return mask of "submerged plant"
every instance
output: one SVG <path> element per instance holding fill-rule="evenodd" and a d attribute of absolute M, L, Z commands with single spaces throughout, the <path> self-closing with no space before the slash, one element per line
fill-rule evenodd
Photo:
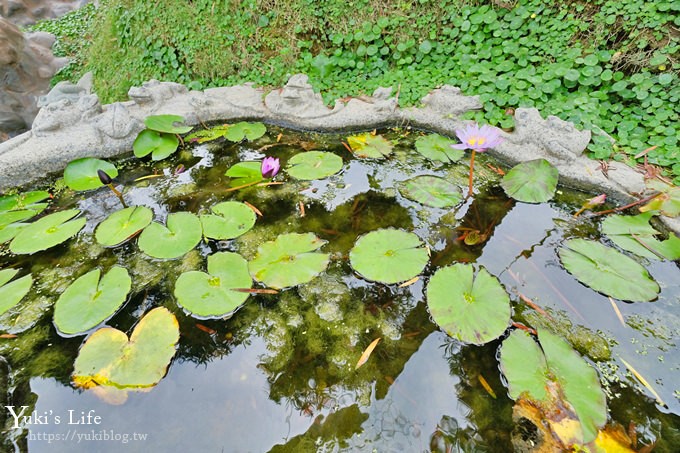
<path fill-rule="evenodd" d="M 456 131 L 456 135 L 462 143 L 458 144 L 450 145 L 452 148 L 462 150 L 469 149 L 472 151 L 470 163 L 469 183 L 468 192 L 468 197 L 472 195 L 473 188 L 472 184 L 473 178 L 475 152 L 484 152 L 489 149 L 498 146 L 503 140 L 500 134 L 500 129 L 487 125 L 479 127 L 475 122 L 465 128 Z"/>

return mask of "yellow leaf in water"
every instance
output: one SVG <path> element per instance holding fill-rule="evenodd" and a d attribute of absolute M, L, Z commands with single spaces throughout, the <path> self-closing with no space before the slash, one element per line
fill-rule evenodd
<path fill-rule="evenodd" d="M 357 363 L 355 367 L 355 371 L 357 369 L 367 362 L 371 354 L 377 345 L 381 338 L 377 338 L 365 349 Z"/>

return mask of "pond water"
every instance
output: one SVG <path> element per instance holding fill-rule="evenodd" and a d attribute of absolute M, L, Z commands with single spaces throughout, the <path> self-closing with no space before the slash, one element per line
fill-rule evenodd
<path fill-rule="evenodd" d="M 59 246 L 31 256 L 14 256 L 3 245 L 0 265 L 32 272 L 36 283 L 18 310 L 0 317 L 0 330 L 18 335 L 0 340 L 2 405 L 25 406 L 39 416 L 36 422 L 13 430 L 13 418 L 3 411 L 3 450 L 41 452 L 198 451 L 474 451 L 505 452 L 513 450 L 513 434 L 522 438 L 523 428 L 512 423 L 513 402 L 507 395 L 496 354 L 502 338 L 480 346 L 464 344 L 448 336 L 431 320 L 424 292 L 429 277 L 439 268 L 458 262 L 475 263 L 497 277 L 510 295 L 514 321 L 561 335 L 597 369 L 608 399 L 609 421 L 636 432 L 639 447 L 656 441 L 656 451 L 676 451 L 680 441 L 680 356 L 677 345 L 680 327 L 680 268 L 677 262 L 639 259 L 662 289 L 653 302 L 627 303 L 611 299 L 579 283 L 561 264 L 556 251 L 565 240 L 581 236 L 612 244 L 598 233 L 600 218 L 572 217 L 584 201 L 596 195 L 561 188 L 550 203 L 530 204 L 513 201 L 498 185 L 498 169 L 509 168 L 481 154 L 475 164 L 475 195 L 452 209 L 429 208 L 401 196 L 397 183 L 421 174 L 442 176 L 462 187 L 467 186 L 468 158 L 454 164 L 433 163 L 414 151 L 413 141 L 425 133 L 402 128 L 381 132 L 397 144 L 389 159 L 354 159 L 341 143 L 347 136 L 298 133 L 268 125 L 268 134 L 253 142 L 221 142 L 187 147 L 164 161 L 142 164 L 129 156 L 117 162 L 127 204 L 149 206 L 159 222 L 175 211 L 207 212 L 213 204 L 227 200 L 247 201 L 263 213 L 252 230 L 231 241 L 206 241 L 180 259 L 161 261 L 142 254 L 134 241 L 110 249 L 97 244 L 93 236 L 96 225 L 122 206 L 108 189 L 76 193 L 66 189 L 56 194 L 47 212 L 76 207 L 84 212 L 88 224 L 76 237 Z M 52 322 L 53 303 L 74 279 L 95 267 L 125 266 L 132 277 L 132 292 L 123 308 L 104 324 L 130 334 L 139 319 L 153 307 L 166 306 L 179 320 L 180 341 L 166 376 L 156 386 L 112 402 L 72 384 L 73 365 L 85 336 L 60 337 Z M 230 319 L 196 319 L 185 312 L 172 293 L 181 272 L 205 269 L 206 257 L 220 251 L 237 252 L 251 260 L 260 244 L 290 232 L 312 232 L 327 242 L 321 250 L 331 255 L 327 270 L 310 282 L 272 294 L 253 294 Z M 350 266 L 348 255 L 357 239 L 365 233 L 389 226 L 413 232 L 430 248 L 430 261 L 418 280 L 407 286 L 379 284 L 362 279 Z M 284 164 L 292 155 L 310 149 L 330 151 L 344 158 L 343 170 L 333 177 L 307 182 L 280 175 L 283 184 L 230 191 L 225 171 L 235 163 L 275 155 Z M 634 378 L 620 359 L 632 365 L 658 393 L 663 405 Z M 365 365 L 354 370 L 363 350 L 376 338 L 382 338 Z M 520 300 L 520 293 L 545 309 L 551 317 L 542 316 Z M 187 171 L 174 174 L 181 163 Z"/>

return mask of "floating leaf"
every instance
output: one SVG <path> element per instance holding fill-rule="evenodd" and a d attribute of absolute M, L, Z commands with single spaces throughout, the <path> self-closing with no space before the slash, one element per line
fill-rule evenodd
<path fill-rule="evenodd" d="M 36 215 L 40 212 L 32 209 L 24 209 L 18 210 L 4 212 L 0 212 L 0 229 L 19 221 L 26 220 Z"/>
<path fill-rule="evenodd" d="M 179 327 L 175 316 L 163 306 L 152 310 L 143 317 L 133 331 L 129 340 L 126 334 L 116 329 L 108 327 L 100 329 L 91 335 L 81 348 L 75 362 L 73 380 L 77 387 L 91 388 L 99 385 L 116 387 L 120 389 L 146 388 L 156 385 L 166 373 L 166 369 L 175 353 L 175 348 L 179 338 Z"/>
<path fill-rule="evenodd" d="M 54 322 L 60 332 L 69 335 L 74 335 L 84 333 L 112 316 L 124 303 L 131 288 L 131 279 L 126 269 L 119 266 L 113 266 L 100 280 L 101 270 L 97 269 L 91 271 L 75 280 L 62 294 L 57 301 L 54 308 Z"/>
<path fill-rule="evenodd" d="M 511 313 L 509 296 L 497 278 L 488 273 L 484 268 L 480 268 L 475 277 L 474 267 L 469 264 L 460 263 L 437 270 L 428 283 L 426 291 L 429 310 L 434 321 L 451 336 L 465 342 L 480 345 L 499 337 L 507 329 L 510 319 Z"/>
<path fill-rule="evenodd" d="M 548 201 L 552 198 L 556 190 L 558 179 L 558 171 L 546 159 L 537 159 L 530 161 L 521 163 L 512 168 L 502 179 L 501 184 L 507 195 L 518 201 L 530 203 L 539 203 Z"/>
<path fill-rule="evenodd" d="M 202 227 L 201 222 L 197 216 L 188 212 L 179 212 L 169 214 L 166 222 L 167 226 L 154 222 L 150 223 L 143 231 L 138 240 L 138 246 L 143 252 L 152 257 L 162 259 L 170 259 L 180 257 L 194 248 L 200 241 L 202 237 Z"/>
<path fill-rule="evenodd" d="M 381 338 L 376 338 L 376 339 L 372 341 L 362 354 L 355 367 L 355 370 L 359 368 L 367 362 L 370 357 L 370 356 L 375 348 L 379 342 Z"/>
<path fill-rule="evenodd" d="M 680 215 L 680 187 L 669 185 L 654 179 L 648 179 L 646 182 L 647 187 L 650 189 L 661 192 L 658 196 L 654 197 L 649 203 L 639 208 L 640 212 L 659 211 L 663 214 L 670 217 L 676 217 Z"/>
<path fill-rule="evenodd" d="M 133 144 L 133 149 L 135 156 L 140 158 L 152 153 L 152 160 L 157 161 L 166 158 L 175 152 L 179 144 L 179 140 L 175 135 L 146 129 L 139 133 Z"/>
<path fill-rule="evenodd" d="M 24 223 L 14 223 L 4 226 L 0 226 L 0 245 L 11 240 L 24 228 L 30 224 Z"/>
<path fill-rule="evenodd" d="M 7 283 L 15 277 L 19 270 L 13 269 L 0 270 L 0 315 L 1 315 L 20 302 L 30 289 L 33 282 L 31 274 L 26 275 L 10 283 Z"/>
<path fill-rule="evenodd" d="M 343 163 L 342 158 L 335 154 L 328 152 L 314 151 L 310 151 L 297 154 L 290 159 L 289 158 L 287 171 L 290 176 L 300 180 L 309 180 L 322 179 L 338 172 L 342 169 Z"/>
<path fill-rule="evenodd" d="M 226 125 L 218 125 L 210 128 L 202 130 L 198 130 L 191 134 L 185 137 L 185 140 L 189 142 L 194 142 L 203 143 L 209 141 L 215 140 L 225 136 L 230 126 L 225 124 Z"/>
<path fill-rule="evenodd" d="M 176 281 L 174 293 L 178 303 L 193 315 L 204 318 L 220 318 L 232 315 L 245 301 L 248 297 L 249 293 L 233 291 L 233 289 L 251 288 L 252 284 L 247 261 L 238 254 L 230 252 L 221 252 L 208 256 L 207 272 L 191 271 L 183 273 Z"/>
<path fill-rule="evenodd" d="M 250 141 L 255 140 L 263 136 L 266 132 L 266 126 L 260 122 L 240 122 L 229 126 L 225 136 L 229 140 L 235 142 L 241 142 L 244 138 Z"/>
<path fill-rule="evenodd" d="M 106 247 L 112 247 L 121 244 L 137 234 L 151 223 L 153 215 L 152 209 L 142 206 L 134 206 L 119 210 L 113 213 L 97 226 L 95 233 L 96 240 L 102 245 Z"/>
<path fill-rule="evenodd" d="M 230 185 L 232 187 L 238 187 L 256 183 L 262 181 L 263 179 L 261 171 L 261 162 L 255 161 L 249 161 L 245 162 L 239 162 L 228 169 L 225 175 L 231 178 Z"/>
<path fill-rule="evenodd" d="M 192 128 L 191 126 L 181 125 L 177 125 L 174 123 L 182 123 L 186 120 L 182 116 L 165 114 L 166 115 L 153 115 L 145 118 L 144 122 L 148 129 L 160 132 L 172 134 L 183 134 L 189 132 Z"/>
<path fill-rule="evenodd" d="M 669 238 L 663 241 L 658 240 L 655 236 L 661 234 L 650 225 L 649 221 L 652 215 L 651 211 L 635 216 L 612 215 L 606 218 L 602 224 L 602 232 L 608 236 L 613 242 L 623 249 L 649 259 L 658 259 L 662 257 L 669 260 L 676 260 L 680 259 L 680 237 L 672 233 L 669 234 Z"/>
<path fill-rule="evenodd" d="M 328 264 L 329 254 L 313 252 L 327 242 L 320 239 L 312 233 L 291 233 L 278 236 L 276 240 L 263 243 L 258 248 L 257 255 L 249 264 L 249 269 L 252 276 L 257 280 L 272 288 L 279 289 L 293 286 L 308 282 L 325 270 Z"/>
<path fill-rule="evenodd" d="M 86 225 L 86 218 L 81 218 L 70 220 L 80 214 L 80 210 L 75 209 L 57 212 L 46 216 L 22 229 L 14 238 L 10 244 L 10 250 L 16 254 L 30 254 L 50 248 L 64 242 L 79 232 Z"/>
<path fill-rule="evenodd" d="M 660 290 L 658 284 L 651 279 L 645 268 L 633 260 L 614 249 L 605 246 L 597 242 L 583 239 L 574 239 L 565 242 L 558 252 L 563 265 L 572 274 L 582 283 L 597 291 L 621 300 L 636 301 L 647 301 L 655 299 Z"/>
<path fill-rule="evenodd" d="M 233 239 L 243 234 L 252 228 L 256 220 L 256 215 L 254 211 L 244 203 L 233 201 L 227 201 L 212 206 L 211 210 L 213 214 L 201 215 L 200 220 L 203 230 L 203 235 L 209 238 L 220 240 Z"/>
<path fill-rule="evenodd" d="M 370 133 L 365 133 L 348 137 L 347 141 L 353 152 L 358 158 L 382 158 L 387 156 L 392 152 L 393 144 L 380 135 L 374 135 Z"/>
<path fill-rule="evenodd" d="M 413 233 L 390 228 L 373 231 L 366 234 L 359 238 L 350 252 L 350 261 L 352 268 L 364 278 L 373 281 L 389 284 L 404 282 L 419 274 L 425 267 L 429 259 L 428 253 L 421 240 Z"/>
<path fill-rule="evenodd" d="M 415 143 L 416 150 L 422 155 L 427 158 L 434 161 L 438 161 L 446 163 L 451 163 L 456 162 L 462 158 L 465 152 L 463 150 L 455 149 L 450 146 L 458 142 L 438 134 L 431 134 L 429 135 L 418 138 Z"/>
<path fill-rule="evenodd" d="M 29 209 L 37 211 L 36 213 L 42 212 L 42 211 L 48 204 L 42 204 L 38 205 L 39 202 L 49 198 L 50 196 L 49 192 L 45 191 L 32 191 L 20 194 L 8 195 L 0 197 L 0 212 Z"/>
<path fill-rule="evenodd" d="M 428 206 L 443 208 L 451 207 L 457 205 L 462 199 L 462 191 L 455 185 L 442 178 L 432 176 L 422 175 L 402 182 L 398 187 L 399 191 L 404 197 L 422 204 Z"/>
<path fill-rule="evenodd" d="M 94 158 L 82 158 L 71 161 L 64 170 L 64 181 L 68 187 L 76 191 L 84 191 L 98 188 L 104 185 L 101 181 L 97 171 L 102 170 L 111 178 L 115 178 L 118 174 L 116 167 L 112 164 L 106 161 Z"/>

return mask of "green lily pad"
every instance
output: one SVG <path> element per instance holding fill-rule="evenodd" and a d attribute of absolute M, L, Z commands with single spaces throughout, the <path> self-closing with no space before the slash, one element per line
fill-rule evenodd
<path fill-rule="evenodd" d="M 261 169 L 262 163 L 257 161 L 248 161 L 246 162 L 239 162 L 228 169 L 225 175 L 231 178 L 230 187 L 238 187 L 251 184 L 254 184 L 263 180 Z"/>
<path fill-rule="evenodd" d="M 29 209 L 38 211 L 37 213 L 41 212 L 48 204 L 43 204 L 37 205 L 39 202 L 49 198 L 50 194 L 46 191 L 32 191 L 24 193 L 12 195 L 8 195 L 0 197 L 0 212 Z"/>
<path fill-rule="evenodd" d="M 191 126 L 181 125 L 177 125 L 174 123 L 182 123 L 186 120 L 183 116 L 166 114 L 164 115 L 153 115 L 145 118 L 144 122 L 148 129 L 160 132 L 172 134 L 183 134 L 189 132 L 192 128 Z"/>
<path fill-rule="evenodd" d="M 652 213 L 648 212 L 635 216 L 612 215 L 608 217 L 603 221 L 601 229 L 613 242 L 623 249 L 649 259 L 661 259 L 676 260 L 680 259 L 680 237 L 672 233 L 669 234 L 669 238 L 663 241 L 658 240 L 655 236 L 661 234 L 649 223 Z"/>
<path fill-rule="evenodd" d="M 176 151 L 179 144 L 179 139 L 175 135 L 147 129 L 140 132 L 133 144 L 133 149 L 135 156 L 141 158 L 146 156 L 152 153 L 152 160 L 156 161 L 164 159 L 171 155 Z"/>
<path fill-rule="evenodd" d="M 614 249 L 593 241 L 581 239 L 574 239 L 565 242 L 563 247 L 558 250 L 559 256 L 565 268 L 582 283 L 597 291 L 621 300 L 634 301 L 649 301 L 656 298 L 660 290 L 659 286 L 649 275 L 646 269 L 635 261 Z"/>
<path fill-rule="evenodd" d="M 248 262 L 238 254 L 230 252 L 221 252 L 208 256 L 207 272 L 191 271 L 183 273 L 176 281 L 174 293 L 178 303 L 193 315 L 203 318 L 221 318 L 231 316 L 245 301 L 250 294 L 244 292 L 233 291 L 234 288 L 251 288 L 252 280 L 248 270 Z"/>
<path fill-rule="evenodd" d="M 32 209 L 23 209 L 21 210 L 16 210 L 12 211 L 0 212 L 0 228 L 2 228 L 12 224 L 18 222 L 32 218 L 40 212 Z"/>
<path fill-rule="evenodd" d="M 266 126 L 260 122 L 239 122 L 228 127 L 225 137 L 229 140 L 235 142 L 239 142 L 245 139 L 250 141 L 255 140 L 263 136 L 266 132 Z"/>
<path fill-rule="evenodd" d="M 188 212 L 178 212 L 169 214 L 166 221 L 167 227 L 157 222 L 153 222 L 146 227 L 141 234 L 138 240 L 138 246 L 143 252 L 152 257 L 162 259 L 170 259 L 182 256 L 194 248 L 200 241 L 202 237 L 202 227 L 201 222 L 197 216 Z"/>
<path fill-rule="evenodd" d="M 30 224 L 26 223 L 22 223 L 16 222 L 18 223 L 14 223 L 4 226 L 0 226 L 0 245 L 11 240 L 24 228 Z"/>
<path fill-rule="evenodd" d="M 179 339 L 179 325 L 174 315 L 164 307 L 159 307 L 152 310 L 143 317 L 132 332 L 129 340 L 125 333 L 110 327 L 102 328 L 93 333 L 82 346 L 74 365 L 73 381 L 78 387 L 91 388 L 98 386 L 112 386 L 120 389 L 131 388 L 145 388 L 154 386 L 162 379 L 175 352 L 176 345 Z"/>
<path fill-rule="evenodd" d="M 106 247 L 113 247 L 123 243 L 137 234 L 151 223 L 153 215 L 152 209 L 142 206 L 133 206 L 114 212 L 98 225 L 95 232 L 95 237 L 98 243 Z"/>
<path fill-rule="evenodd" d="M 30 254 L 50 248 L 62 243 L 78 233 L 86 225 L 86 218 L 81 218 L 70 220 L 80 214 L 80 210 L 75 209 L 58 212 L 48 215 L 40 219 L 19 231 L 10 244 L 10 250 L 16 254 Z"/>
<path fill-rule="evenodd" d="M 329 152 L 311 151 L 297 154 L 290 159 L 289 158 L 287 171 L 290 176 L 300 180 L 311 180 L 322 179 L 332 175 L 338 172 L 342 169 L 343 163 L 342 158 L 335 154 Z"/>
<path fill-rule="evenodd" d="M 97 172 L 100 170 L 104 171 L 109 177 L 114 178 L 118 175 L 118 171 L 114 165 L 106 161 L 94 158 L 82 158 L 71 161 L 64 170 L 64 181 L 68 187 L 76 191 L 84 191 L 98 188 L 104 185 L 100 180 Z"/>
<path fill-rule="evenodd" d="M 243 203 L 234 201 L 226 201 L 212 206 L 211 210 L 213 214 L 201 215 L 200 220 L 203 230 L 203 235 L 211 239 L 222 240 L 232 239 L 240 236 L 252 228 L 256 220 L 256 214 L 252 209 Z"/>
<path fill-rule="evenodd" d="M 29 291 L 33 283 L 31 274 L 26 275 L 10 283 L 7 283 L 15 277 L 19 270 L 13 269 L 0 270 L 0 315 L 1 315 L 21 301 Z"/>
<path fill-rule="evenodd" d="M 362 158 L 382 158 L 387 156 L 392 153 L 393 144 L 382 136 L 369 133 L 364 133 L 357 135 L 348 137 L 347 141 L 355 156 Z"/>
<path fill-rule="evenodd" d="M 131 279 L 126 269 L 115 265 L 100 280 L 101 270 L 97 269 L 91 271 L 75 280 L 59 297 L 54 308 L 54 322 L 59 331 L 67 335 L 74 335 L 84 333 L 112 316 L 124 303 L 131 288 Z"/>
<path fill-rule="evenodd" d="M 416 276 L 424 269 L 429 259 L 429 254 L 419 237 L 413 233 L 390 228 L 373 231 L 366 234 L 359 238 L 350 252 L 350 261 L 352 268 L 364 278 L 373 281 L 389 284 L 403 282 Z"/>
<path fill-rule="evenodd" d="M 465 154 L 464 150 L 455 149 L 450 146 L 458 142 L 438 134 L 431 134 L 429 135 L 418 138 L 415 143 L 416 150 L 425 157 L 433 161 L 437 161 L 445 163 L 451 163 L 456 162 L 462 158 Z"/>
<path fill-rule="evenodd" d="M 648 188 L 660 192 L 660 194 L 639 208 L 640 212 L 658 211 L 667 216 L 672 217 L 676 217 L 680 215 L 680 187 L 669 185 L 655 179 L 649 179 L 645 182 Z"/>
<path fill-rule="evenodd" d="M 558 171 L 546 160 L 540 159 L 530 161 L 521 163 L 512 168 L 502 179 L 501 184 L 507 195 L 518 201 L 530 203 L 539 203 L 548 201 L 553 197 L 556 190 L 558 179 Z"/>
<path fill-rule="evenodd" d="M 185 141 L 192 142 L 202 143 L 215 140 L 221 138 L 225 136 L 230 126 L 225 124 L 226 125 L 219 125 L 212 127 L 208 129 L 204 129 L 198 130 L 189 135 L 185 137 Z"/>
<path fill-rule="evenodd" d="M 433 320 L 449 335 L 467 343 L 481 345 L 500 337 L 509 325 L 511 313 L 509 296 L 498 280 L 482 267 L 475 273 L 473 265 L 460 263 L 437 270 L 429 280 L 426 290 L 428 307 Z"/>
<path fill-rule="evenodd" d="M 413 201 L 429 206 L 441 208 L 453 207 L 462 201 L 462 193 L 459 187 L 442 178 L 433 176 L 423 175 L 402 182 L 398 185 L 398 189 L 402 196 Z"/>
<path fill-rule="evenodd" d="M 314 252 L 327 242 L 320 239 L 312 233 L 291 233 L 278 236 L 274 241 L 265 242 L 258 247 L 257 255 L 249 264 L 250 273 L 255 280 L 259 281 L 272 288 L 278 289 L 290 287 L 308 282 L 325 270 L 329 261 L 329 254 Z"/>

